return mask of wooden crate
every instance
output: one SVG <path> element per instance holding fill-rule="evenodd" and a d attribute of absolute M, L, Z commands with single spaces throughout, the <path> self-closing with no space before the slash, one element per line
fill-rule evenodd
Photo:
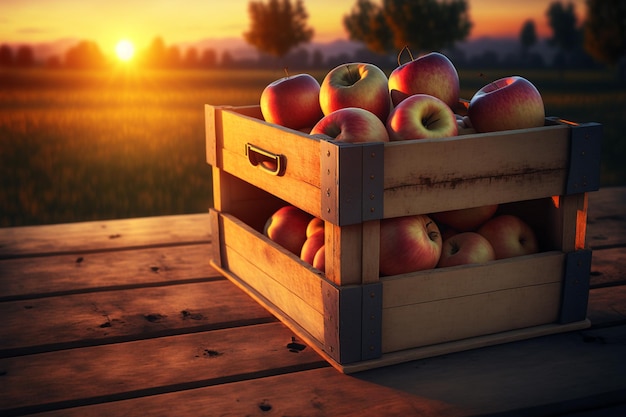
<path fill-rule="evenodd" d="M 601 126 L 595 123 L 579 124 L 548 118 L 544 127 L 433 140 L 359 144 L 341 144 L 264 122 L 258 106 L 224 107 L 205 106 L 207 161 L 213 168 L 214 208 L 210 210 L 215 241 L 211 264 L 279 318 L 340 371 L 351 372 L 488 345 L 587 327 L 586 312 L 591 251 L 584 247 L 588 192 L 599 189 Z M 442 268 L 388 277 L 378 276 L 380 219 L 486 205 L 498 203 L 500 212 L 518 213 L 537 230 L 541 248 L 538 254 L 489 262 L 484 264 Z M 326 271 L 325 275 L 262 235 L 263 225 L 272 212 L 287 202 L 325 220 Z"/>

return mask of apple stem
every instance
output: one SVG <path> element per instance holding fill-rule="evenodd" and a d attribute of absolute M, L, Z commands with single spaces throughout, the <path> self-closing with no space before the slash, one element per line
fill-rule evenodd
<path fill-rule="evenodd" d="M 409 56 L 411 61 L 414 61 L 414 58 L 408 45 L 405 45 L 400 51 L 398 55 L 397 62 L 398 60 L 398 66 L 402 65 L 401 62 L 401 58 L 404 51 L 406 50 Z"/>
<path fill-rule="evenodd" d="M 348 73 L 349 78 L 353 83 L 357 80 L 354 80 L 351 72 L 350 69 L 349 65 L 345 65 L 346 69 Z"/>
<path fill-rule="evenodd" d="M 283 69 L 287 78 L 288 77 L 290 76 L 288 69 L 288 67 L 284 67 Z"/>

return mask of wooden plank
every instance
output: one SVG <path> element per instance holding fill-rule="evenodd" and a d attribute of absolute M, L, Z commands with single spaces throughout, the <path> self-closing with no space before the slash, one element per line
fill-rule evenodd
<path fill-rule="evenodd" d="M 626 269 L 626 247 L 618 247 L 613 249 L 593 250 L 592 255 L 592 263 L 590 281 L 590 287 L 606 286 L 617 284 L 626 285 L 626 276 L 624 272 Z"/>
<path fill-rule="evenodd" d="M 30 226 L 10 228 L 0 228 L 0 259 L 35 255 L 65 253 L 80 253 L 134 247 L 150 247 L 167 244 L 210 243 L 211 237 L 208 212 L 200 214 L 165 216 L 117 220 L 84 222 L 41 226 Z"/>
<path fill-rule="evenodd" d="M 490 204 L 539 198 L 563 194 L 568 170 L 569 128 L 562 126 L 553 126 L 519 131 L 497 132 L 436 140 L 424 140 L 385 144 L 384 218 L 412 214 L 428 213 Z"/>
<path fill-rule="evenodd" d="M 529 286 L 489 293 L 476 294 L 454 299 L 447 299 L 392 308 L 383 310 L 383 331 L 382 348 L 384 353 L 464 339 L 473 337 L 542 325 L 555 322 L 558 317 L 561 286 L 558 282 L 544 285 Z"/>
<path fill-rule="evenodd" d="M 290 348 L 293 334 L 278 322 L 231 329 L 220 330 L 77 349 L 0 359 L 0 368 L 3 372 L 0 394 L 0 409 L 6 414 L 25 413 L 118 400 L 184 389 L 193 388 L 318 367 L 327 366 L 313 350 L 303 346 L 299 349 Z"/>
<path fill-rule="evenodd" d="M 236 219 L 227 215 L 222 215 L 222 221 L 224 241 L 222 252 L 223 267 L 241 279 L 306 329 L 318 340 L 324 341 L 324 309 L 321 273 L 297 260 L 295 256 L 276 244 L 256 233 L 244 224 Z"/>
<path fill-rule="evenodd" d="M 0 303 L 0 315 L 2 322 L 0 333 L 0 357 L 12 355 L 140 339 L 197 331 L 266 322 L 276 321 L 268 312 L 223 278 L 216 281 L 168 286 L 140 288 L 49 297 Z"/>
<path fill-rule="evenodd" d="M 133 287 L 149 285 L 157 285 L 218 277 L 219 273 L 202 258 L 207 258 L 211 252 L 212 244 L 195 244 L 184 246 L 172 246 L 149 249 L 139 249 L 64 255 L 7 259 L 0 262 L 0 301 L 55 295 L 85 291 Z"/>
<path fill-rule="evenodd" d="M 520 416 L 563 415 L 586 409 L 603 407 L 613 404 L 623 404 L 626 392 L 626 345 L 623 341 L 626 336 L 626 326 L 620 326 L 619 331 L 611 328 L 611 343 L 601 343 L 599 338 L 590 340 L 584 336 L 587 330 L 548 336 L 439 356 L 354 374 L 356 378 L 406 392 L 413 395 L 440 400 L 464 409 L 472 410 L 475 415 L 488 415 L 492 414 Z"/>
<path fill-rule="evenodd" d="M 363 224 L 356 224 L 345 226 L 338 226 L 326 221 L 325 232 L 325 274 L 328 279 L 339 285 L 361 284 L 363 273 Z"/>
<path fill-rule="evenodd" d="M 304 185 L 309 184 L 320 190 L 320 139 L 299 131 L 268 123 L 258 119 L 230 111 L 222 111 L 222 124 L 224 139 L 224 149 L 246 160 L 247 167 L 257 172 L 258 179 L 264 178 L 258 168 L 251 166 L 245 154 L 246 143 L 255 145 L 267 151 L 277 154 L 284 154 L 287 160 L 287 167 L 284 177 L 290 178 Z M 239 174 L 239 171 L 232 171 L 228 169 L 227 163 L 224 159 L 222 169 Z"/>
<path fill-rule="evenodd" d="M 298 256 L 290 252 L 281 246 L 248 227 L 246 224 L 229 215 L 221 215 L 224 238 L 222 250 L 226 248 L 244 258 L 261 273 L 269 276 L 273 282 L 272 286 L 280 286 L 293 293 L 295 297 L 310 305 L 318 312 L 324 312 L 321 297 L 323 274 L 311 266 L 300 260 Z M 237 261 L 227 262 L 227 268 L 236 274 Z M 257 280 L 252 273 L 242 276 L 247 279 Z"/>
<path fill-rule="evenodd" d="M 596 192 L 589 193 L 589 199 L 587 241 L 588 246 L 594 249 L 604 247 L 626 246 L 626 187 L 605 187 Z"/>
<path fill-rule="evenodd" d="M 624 209 L 626 206 L 626 186 L 616 186 L 612 187 L 602 187 L 597 191 L 589 193 L 589 218 L 604 217 L 616 215 L 620 215 L 624 216 Z"/>
<path fill-rule="evenodd" d="M 459 409 L 440 400 L 407 394 L 401 390 L 390 388 L 341 374 L 330 368 L 324 368 L 233 383 L 110 403 L 43 413 L 40 417 L 81 417 L 86 415 L 107 417 L 115 415 L 151 417 L 163 416 L 166 409 L 168 414 L 183 417 L 230 415 L 237 416 L 270 415 L 283 416 L 355 416 L 372 417 L 387 416 L 458 417 L 468 415 L 468 411 Z"/>
<path fill-rule="evenodd" d="M 546 252 L 533 255 L 499 260 L 486 263 L 434 269 L 415 273 L 383 278 L 383 308 L 390 308 L 445 299 L 459 298 L 468 295 L 502 291 L 508 289 L 551 283 L 558 283 L 562 280 L 564 255 L 558 252 Z M 542 270 L 541 274 L 535 273 Z"/>
<path fill-rule="evenodd" d="M 590 290 L 588 309 L 588 317 L 591 321 L 593 326 L 605 326 L 617 323 L 626 323 L 626 285 L 614 286 L 616 287 L 598 288 Z"/>
<path fill-rule="evenodd" d="M 258 113 L 258 109 L 250 108 L 240 112 L 236 109 L 222 108 L 212 108 L 210 106 L 205 109 L 207 121 L 207 147 L 210 151 L 207 155 L 207 160 L 217 168 L 236 175 L 240 178 L 287 201 L 316 216 L 320 216 L 321 199 L 320 182 L 320 148 L 318 139 L 303 133 L 268 123 L 248 115 Z M 261 169 L 262 164 L 254 165 L 250 162 L 246 149 L 247 145 L 252 145 L 283 158 L 286 168 L 280 176 L 272 175 Z M 217 202 L 221 200 L 220 194 L 230 192 L 227 188 L 222 187 L 214 187 Z M 221 211 L 225 210 L 215 205 Z"/>

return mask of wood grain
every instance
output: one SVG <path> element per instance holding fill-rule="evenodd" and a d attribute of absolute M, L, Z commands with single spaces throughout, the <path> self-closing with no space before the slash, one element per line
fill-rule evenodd
<path fill-rule="evenodd" d="M 201 242 L 208 243 L 211 239 L 211 235 L 207 212 L 201 214 L 155 217 L 49 225 L 45 226 L 30 226 L 11 228 L 0 228 L 0 259 L 30 255 L 70 253 L 81 253 L 133 247 L 148 247 L 156 245 L 174 244 L 178 245 Z"/>
<path fill-rule="evenodd" d="M 150 249 L 120 250 L 88 253 L 84 254 L 63 254 L 56 256 L 25 257 L 5 260 L 0 263 L 0 300 L 10 300 L 32 298 L 85 291 L 101 291 L 105 289 L 128 288 L 150 285 L 159 285 L 177 282 L 199 281 L 205 279 L 215 278 L 220 276 L 209 264 L 200 260 L 209 256 L 212 244 L 195 244 L 193 245 L 161 247 Z"/>
<path fill-rule="evenodd" d="M 469 412 L 436 399 L 407 394 L 397 389 L 385 387 L 378 384 L 339 374 L 334 369 L 323 368 L 239 382 L 117 402 L 45 413 L 41 417 L 65 417 L 133 415 L 140 409 L 143 417 L 170 416 L 308 416 L 314 417 L 333 416 L 357 416 L 368 417 L 391 416 L 452 417 L 468 416 Z"/>
<path fill-rule="evenodd" d="M 2 322 L 0 333 L 0 357 L 29 353 L 147 338 L 266 322 L 275 320 L 268 312 L 224 279 L 215 281 L 196 283 L 77 294 L 0 303 L 0 315 Z"/>
<path fill-rule="evenodd" d="M 182 389 L 231 382 L 258 376 L 284 373 L 288 370 L 308 369 L 327 365 L 310 349 L 305 348 L 296 352 L 291 351 L 287 346 L 291 342 L 293 334 L 279 323 L 250 326 L 92 347 L 63 351 L 0 359 L 0 368 L 5 373 L 2 377 L 3 388 L 0 392 L 0 409 L 26 412 L 66 405 L 79 405 L 121 399 Z"/>

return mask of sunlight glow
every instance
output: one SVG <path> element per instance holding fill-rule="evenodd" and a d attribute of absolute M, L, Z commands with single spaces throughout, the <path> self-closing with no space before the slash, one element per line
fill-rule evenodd
<path fill-rule="evenodd" d="M 131 60 L 134 56 L 135 50 L 133 43 L 128 40 L 124 39 L 119 41 L 116 45 L 115 50 L 117 57 L 122 61 L 126 62 Z"/>

